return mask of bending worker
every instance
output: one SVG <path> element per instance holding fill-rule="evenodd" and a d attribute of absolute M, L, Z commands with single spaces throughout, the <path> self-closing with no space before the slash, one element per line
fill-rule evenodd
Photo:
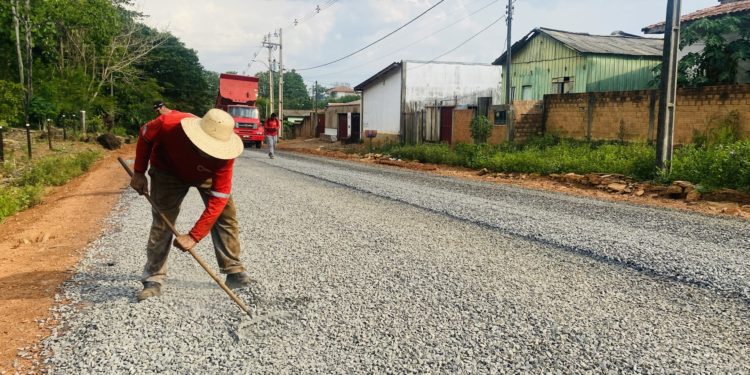
<path fill-rule="evenodd" d="M 190 187 L 197 188 L 205 205 L 204 211 L 189 233 L 175 238 L 172 245 L 187 252 L 210 233 L 221 273 L 227 274 L 226 283 L 231 289 L 248 285 L 251 281 L 240 258 L 239 230 L 235 206 L 230 194 L 234 161 L 243 151 L 243 143 L 233 130 L 235 124 L 233 118 L 226 112 L 213 108 L 202 118 L 167 108 L 161 101 L 153 106 L 161 115 L 142 127 L 138 141 L 131 187 L 141 194 L 150 192 L 145 174 L 149 163 L 150 190 L 154 203 L 173 224 L 180 210 L 180 206 Z M 159 295 L 167 273 L 167 260 L 173 235 L 157 213 L 152 211 L 153 220 L 147 245 L 147 258 L 142 277 L 143 289 L 138 295 L 139 301 Z"/>

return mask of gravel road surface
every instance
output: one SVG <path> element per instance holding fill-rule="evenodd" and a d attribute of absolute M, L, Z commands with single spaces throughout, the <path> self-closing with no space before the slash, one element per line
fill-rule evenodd
<path fill-rule="evenodd" d="M 260 313 L 282 314 L 245 330 L 237 330 L 243 320 L 240 312 L 189 256 L 176 251 L 170 257 L 170 276 L 162 297 L 136 303 L 150 217 L 147 202 L 131 191 L 124 193 L 104 236 L 91 246 L 74 279 L 64 287 L 56 314 L 64 323 L 46 343 L 48 371 L 55 374 L 86 373 L 164 374 L 257 373 L 750 373 L 750 224 L 746 222 L 441 177 L 427 174 L 282 153 L 274 161 L 258 151 L 247 151 L 236 163 L 233 194 L 239 210 L 244 258 L 257 285 L 241 294 Z M 187 230 L 203 209 L 194 191 L 187 197 L 177 227 Z M 210 241 L 202 242 L 198 251 L 214 266 Z"/>

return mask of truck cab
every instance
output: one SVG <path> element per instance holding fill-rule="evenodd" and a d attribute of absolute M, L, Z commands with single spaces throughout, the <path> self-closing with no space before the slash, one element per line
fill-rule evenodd
<path fill-rule="evenodd" d="M 234 131 L 242 140 L 245 145 L 255 145 L 257 149 L 261 147 L 264 137 L 264 129 L 259 119 L 258 109 L 254 107 L 242 105 L 227 105 L 227 112 L 235 119 L 235 126 Z"/>
<path fill-rule="evenodd" d="M 259 79 L 255 77 L 232 74 L 221 74 L 219 82 L 219 91 L 217 95 L 215 107 L 223 110 L 227 112 L 234 118 L 235 124 L 234 132 L 241 138 L 246 147 L 253 144 L 257 148 L 261 148 L 264 137 L 264 129 L 259 119 L 259 115 L 258 110 L 255 105 L 257 100 Z"/>

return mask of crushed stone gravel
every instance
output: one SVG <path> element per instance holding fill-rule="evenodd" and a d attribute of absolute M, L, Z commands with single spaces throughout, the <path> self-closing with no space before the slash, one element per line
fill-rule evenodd
<path fill-rule="evenodd" d="M 54 374 L 85 373 L 175 374 L 196 373 L 606 373 L 750 373 L 750 255 L 750 225 L 745 222 L 440 177 L 420 173 L 284 154 L 271 161 L 262 152 L 248 151 L 236 163 L 233 195 L 238 207 L 244 258 L 256 283 L 239 294 L 258 312 L 277 316 L 253 327 L 246 336 L 236 334 L 244 316 L 189 256 L 176 251 L 170 255 L 170 275 L 162 297 L 135 302 L 150 219 L 148 203 L 131 191 L 125 193 L 110 219 L 110 231 L 90 247 L 73 280 L 65 285 L 54 314 L 63 323 L 45 343 L 47 371 Z M 186 230 L 203 209 L 194 191 L 186 199 L 177 226 Z M 206 260 L 213 260 L 210 241 L 203 241 L 197 249 Z"/>

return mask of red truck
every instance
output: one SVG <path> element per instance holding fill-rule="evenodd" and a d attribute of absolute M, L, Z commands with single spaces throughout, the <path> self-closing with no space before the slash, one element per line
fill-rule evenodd
<path fill-rule="evenodd" d="M 264 139 L 264 130 L 259 119 L 259 113 L 256 104 L 258 93 L 259 79 L 255 77 L 231 74 L 220 74 L 219 90 L 216 101 L 215 107 L 223 110 L 232 115 L 235 121 L 235 133 L 239 135 L 246 147 L 251 144 L 255 144 L 256 148 L 260 148 Z"/>

